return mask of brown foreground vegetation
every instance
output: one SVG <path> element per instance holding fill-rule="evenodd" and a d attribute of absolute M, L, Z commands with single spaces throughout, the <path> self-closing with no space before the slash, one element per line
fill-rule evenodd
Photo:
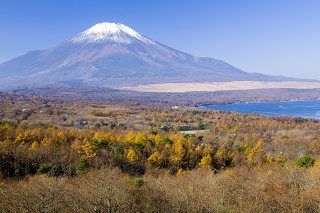
<path fill-rule="evenodd" d="M 310 169 L 301 169 L 293 167 L 282 168 L 277 166 L 264 168 L 236 168 L 226 170 L 217 174 L 206 170 L 196 170 L 175 176 L 162 174 L 158 176 L 146 175 L 139 179 L 130 177 L 117 170 L 104 169 L 98 172 L 93 172 L 72 178 L 62 177 L 58 178 L 45 176 L 44 175 L 31 177 L 25 180 L 3 183 L 0 187 L 0 212 L 320 212 L 320 191 L 319 187 L 320 181 L 320 167 L 316 166 Z"/>

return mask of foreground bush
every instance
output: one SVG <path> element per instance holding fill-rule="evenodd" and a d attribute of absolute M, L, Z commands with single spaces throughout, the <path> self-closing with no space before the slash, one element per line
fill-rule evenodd
<path fill-rule="evenodd" d="M 71 178 L 57 178 L 40 175 L 31 177 L 26 180 L 8 182 L 0 186 L 0 212 L 133 212 L 320 212 L 320 178 L 320 167 L 313 167 L 307 170 L 294 167 L 276 167 L 270 168 L 256 168 L 250 169 L 244 168 L 230 169 L 217 174 L 205 169 L 184 172 L 177 177 L 170 175 L 161 175 L 157 177 L 150 175 L 145 175 L 141 178 L 132 178 L 119 171 L 107 169 L 97 172 L 92 172 Z"/>
<path fill-rule="evenodd" d="M 296 160 L 296 164 L 301 167 L 305 167 L 308 168 L 314 165 L 315 160 L 312 156 L 306 155 L 302 157 L 300 157 L 300 158 Z"/>

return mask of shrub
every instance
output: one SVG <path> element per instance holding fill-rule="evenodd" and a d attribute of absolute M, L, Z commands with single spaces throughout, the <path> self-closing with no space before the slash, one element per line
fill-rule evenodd
<path fill-rule="evenodd" d="M 315 160 L 312 156 L 308 155 L 304 155 L 306 156 L 303 156 L 299 158 L 296 160 L 296 164 L 301 167 L 305 167 L 308 168 L 314 165 Z"/>
<path fill-rule="evenodd" d="M 134 178 L 130 180 L 130 184 L 131 183 L 136 187 L 141 187 L 144 183 L 143 179 L 141 178 L 137 178 L 139 177 L 135 178 Z"/>
<path fill-rule="evenodd" d="M 52 167 L 51 164 L 48 164 L 47 163 L 40 165 L 40 166 L 37 171 L 37 174 L 44 174 L 49 173 Z"/>
<path fill-rule="evenodd" d="M 86 159 L 81 159 L 78 164 L 76 168 L 76 173 L 79 174 L 84 174 L 88 172 L 89 166 L 89 165 Z"/>
<path fill-rule="evenodd" d="M 64 171 L 61 165 L 59 164 L 55 164 L 57 165 L 53 165 L 50 172 L 50 175 L 58 177 L 58 176 L 62 176 L 64 173 Z"/>

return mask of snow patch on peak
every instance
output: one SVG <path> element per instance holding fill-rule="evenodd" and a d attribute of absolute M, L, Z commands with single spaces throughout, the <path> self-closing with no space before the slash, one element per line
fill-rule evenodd
<path fill-rule="evenodd" d="M 89 34 L 91 33 L 96 34 L 102 33 L 109 34 L 115 33 L 124 32 L 132 36 L 137 38 L 137 37 L 141 36 L 139 33 L 130 28 L 123 24 L 119 23 L 115 23 L 101 22 L 103 23 L 99 23 L 90 28 L 86 31 L 85 32 Z"/>
<path fill-rule="evenodd" d="M 134 40 L 132 39 L 137 39 L 143 42 L 148 43 L 154 43 L 153 41 L 139 34 L 139 33 L 123 24 L 119 23 L 113 23 L 103 22 L 97 24 L 85 31 L 81 33 L 77 36 L 72 39 L 71 40 L 71 41 L 76 42 L 87 42 L 89 43 L 96 42 L 111 41 L 121 43 L 130 43 Z"/>

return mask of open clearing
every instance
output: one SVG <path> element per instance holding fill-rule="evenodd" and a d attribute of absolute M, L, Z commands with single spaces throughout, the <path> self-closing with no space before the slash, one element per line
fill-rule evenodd
<path fill-rule="evenodd" d="M 170 93 L 179 92 L 191 92 L 220 91 L 244 90 L 265 89 L 316 89 L 320 88 L 320 82 L 305 82 L 287 81 L 273 82 L 251 81 L 233 81 L 229 82 L 215 82 L 193 83 L 167 83 L 153 84 L 141 85 L 133 87 L 123 87 L 119 89 L 138 91 L 143 92 L 172 92 Z"/>

